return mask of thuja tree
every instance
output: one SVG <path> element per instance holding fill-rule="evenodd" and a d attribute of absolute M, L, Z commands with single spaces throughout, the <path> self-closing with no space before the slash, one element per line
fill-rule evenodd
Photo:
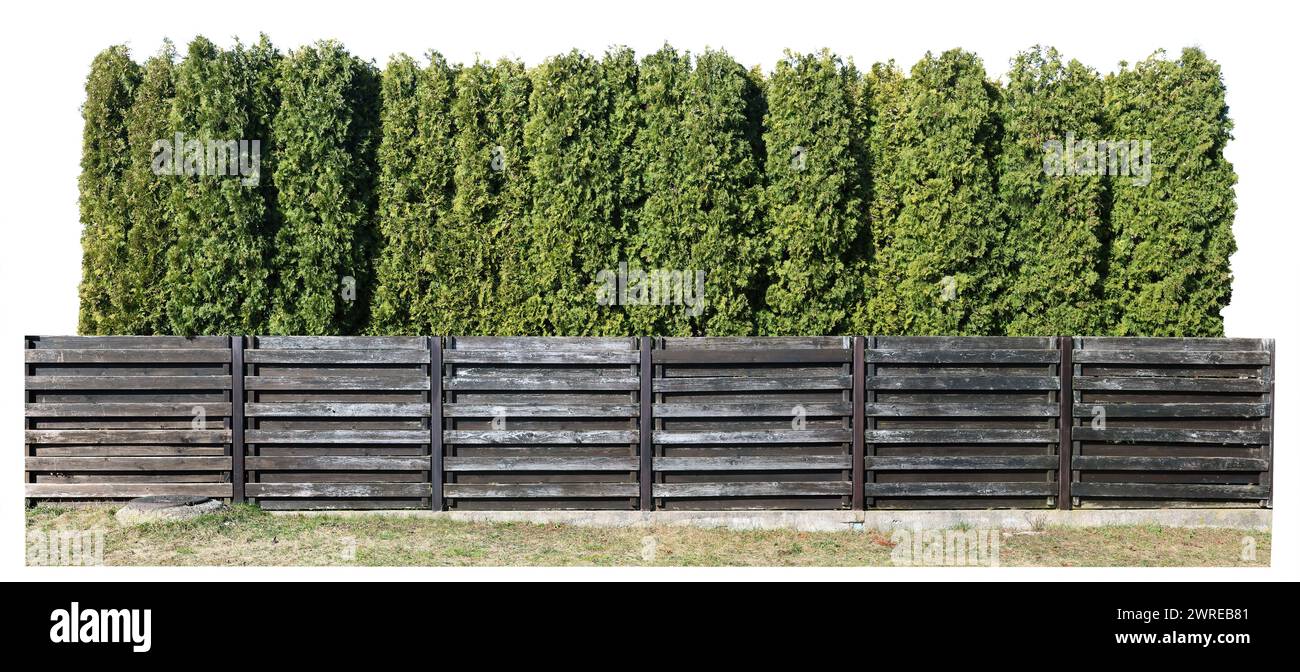
<path fill-rule="evenodd" d="M 760 119 L 754 115 L 758 89 L 748 72 L 725 52 L 707 51 L 697 57 L 693 69 L 689 57 L 667 47 L 644 60 L 639 85 L 645 120 L 636 140 L 637 171 L 643 176 L 645 199 L 639 210 L 631 255 L 643 269 L 674 274 L 669 278 L 660 274 L 657 291 L 668 294 L 669 305 L 627 306 L 636 332 L 678 336 L 752 334 L 754 329 L 758 257 L 757 235 L 760 158 L 756 156 L 754 138 Z M 703 272 L 703 287 L 697 287 L 698 273 Z"/>
<path fill-rule="evenodd" d="M 170 198 L 173 182 L 170 176 L 156 174 L 154 162 L 162 157 L 153 150 L 159 142 L 174 142 L 170 118 L 175 92 L 175 47 L 167 41 L 159 53 L 144 62 L 140 82 L 127 115 L 130 159 L 124 186 L 131 217 L 131 226 L 128 232 L 125 276 L 127 288 L 127 299 L 121 315 L 124 334 L 169 334 L 170 328 L 166 314 L 166 286 L 167 254 L 174 236 Z"/>
<path fill-rule="evenodd" d="M 524 279 L 530 289 L 522 303 L 518 323 L 526 333 L 572 335 L 603 335 L 624 333 L 623 314 L 617 306 L 598 304 L 597 283 L 602 271 L 616 269 L 624 243 L 619 218 L 623 196 L 618 159 L 621 147 L 611 121 L 617 95 L 627 95 L 622 64 L 616 58 L 603 61 L 576 51 L 548 59 L 532 71 L 532 92 L 524 137 L 531 181 L 531 208 L 525 264 L 510 274 Z"/>
<path fill-rule="evenodd" d="M 280 227 L 275 239 L 274 267 L 278 277 L 269 328 L 274 333 L 303 334 L 337 334 L 354 332 L 363 322 L 371 292 L 368 258 L 373 246 L 375 154 L 379 139 L 379 78 L 374 66 L 349 54 L 338 42 L 324 41 L 289 53 L 282 61 L 278 83 L 282 102 L 273 126 L 277 156 L 275 182 L 278 192 Z"/>
<path fill-rule="evenodd" d="M 181 334 L 264 333 L 270 293 L 270 272 L 267 261 L 271 208 L 263 181 L 270 178 L 260 159 L 272 150 L 265 88 L 280 56 L 265 39 L 252 47 L 239 46 L 224 51 L 200 36 L 189 45 L 185 59 L 177 66 L 171 124 L 173 132 L 170 167 L 159 153 L 160 171 L 173 173 L 169 212 L 174 224 L 174 240 L 166 258 L 167 316 L 171 331 Z"/>
<path fill-rule="evenodd" d="M 377 333 L 446 333 L 447 324 L 456 322 L 446 312 L 448 294 L 445 290 L 452 279 L 454 257 L 449 254 L 448 243 L 453 225 L 450 220 L 453 186 L 453 124 L 451 112 L 454 72 L 441 55 L 431 52 L 429 66 L 422 68 L 411 57 L 403 55 L 393 58 L 383 73 L 381 84 L 382 111 L 381 115 L 382 137 L 378 149 L 378 199 L 377 226 L 380 239 L 375 271 L 376 289 L 371 318 L 371 330 Z"/>
<path fill-rule="evenodd" d="M 1114 200 L 1110 217 L 1112 237 L 1104 290 L 1115 334 L 1141 336 L 1214 336 L 1223 334 L 1222 309 L 1232 297 L 1229 258 L 1236 248 L 1230 227 L 1235 210 L 1235 172 L 1222 154 L 1231 130 L 1220 67 L 1197 49 L 1186 49 L 1176 61 L 1157 54 L 1106 78 L 1107 142 L 1128 149 L 1126 161 L 1108 149 L 1107 160 L 1121 169 L 1109 171 Z"/>
<path fill-rule="evenodd" d="M 834 334 L 844 330 L 862 285 L 849 271 L 868 231 L 865 221 L 866 199 L 866 167 L 865 142 L 857 108 L 861 78 L 856 69 L 825 50 L 818 54 L 796 55 L 787 53 L 766 84 L 768 108 L 765 129 L 767 184 L 763 194 L 768 259 L 766 305 L 759 317 L 758 331 L 765 335 L 799 335 Z"/>
<path fill-rule="evenodd" d="M 524 145 L 524 131 L 531 85 L 525 68 L 519 61 L 503 60 L 496 63 L 478 62 L 462 70 L 457 79 L 452 115 L 455 128 L 455 177 L 454 218 L 463 285 L 455 288 L 462 297 L 461 332 L 489 335 L 513 335 L 526 333 L 518 322 L 516 307 L 526 296 L 525 278 L 517 277 L 514 270 L 526 267 L 523 250 L 528 203 L 528 176 Z"/>
<path fill-rule="evenodd" d="M 1077 61 L 1063 62 L 1056 49 L 1035 48 L 1014 57 L 1002 106 L 1004 133 L 998 157 L 998 187 L 1008 222 L 1007 238 L 1001 247 L 1008 262 L 1005 292 L 1001 295 L 999 322 L 1007 335 L 1095 334 L 1104 332 L 1100 307 L 1100 261 L 1102 256 L 1104 184 L 1099 176 L 1073 175 L 1062 164 L 1065 142 L 1102 138 L 1102 82 L 1097 74 Z"/>
<path fill-rule="evenodd" d="M 870 77 L 875 121 L 871 128 L 873 261 L 872 286 L 866 318 L 859 327 L 870 334 L 997 334 L 996 302 L 1006 261 L 998 256 L 1004 227 L 994 184 L 993 156 L 997 141 L 996 90 L 987 80 L 980 60 L 972 54 L 953 49 L 938 56 L 927 54 L 905 79 L 890 65 L 877 66 Z"/>
<path fill-rule="evenodd" d="M 113 46 L 99 53 L 93 61 L 86 82 L 86 100 L 81 111 L 84 121 L 79 197 L 80 218 L 82 223 L 83 275 L 79 289 L 80 305 L 78 330 L 84 334 L 130 333 L 122 331 L 128 326 L 120 317 L 130 294 L 129 280 L 125 276 L 129 227 L 129 207 L 123 181 L 131 163 L 127 118 L 134 91 L 140 81 L 140 68 L 132 61 L 126 46 Z"/>

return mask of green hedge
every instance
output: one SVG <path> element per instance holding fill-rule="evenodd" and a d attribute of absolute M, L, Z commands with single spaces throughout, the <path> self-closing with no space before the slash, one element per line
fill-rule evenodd
<path fill-rule="evenodd" d="M 434 52 L 420 60 L 398 55 L 382 71 L 328 40 L 282 55 L 265 39 L 224 49 L 198 37 L 178 62 L 170 45 L 140 66 L 119 46 L 98 54 L 88 76 L 80 196 L 84 251 L 79 328 L 83 333 L 520 334 L 584 335 L 1012 334 L 1216 335 L 1224 330 L 1220 312 L 1230 299 L 1234 171 L 1222 154 L 1231 132 L 1221 71 L 1200 50 L 1188 49 L 1175 61 L 1158 54 L 1104 77 L 1046 47 L 1016 55 L 1004 84 L 990 79 L 980 58 L 959 49 L 927 56 L 906 73 L 891 62 L 863 71 L 828 51 L 786 54 L 771 73 L 746 68 L 722 51 L 681 52 L 667 46 L 640 59 L 625 47 L 597 56 L 571 51 L 529 68 L 513 60 L 456 65 Z M 155 143 L 177 135 L 206 147 L 213 141 L 260 140 L 259 175 L 158 175 Z M 1151 174 L 1117 174 L 1107 155 L 1121 140 Z M 703 271 L 704 297 L 695 297 L 696 271 Z"/>

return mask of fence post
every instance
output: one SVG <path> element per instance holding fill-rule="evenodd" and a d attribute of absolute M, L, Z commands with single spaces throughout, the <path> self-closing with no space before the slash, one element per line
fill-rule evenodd
<path fill-rule="evenodd" d="M 232 491 L 232 503 L 241 503 L 245 501 L 245 448 L 244 444 L 245 420 L 244 398 L 245 394 L 244 369 L 244 336 L 230 336 L 232 385 L 231 390 L 232 469 L 231 473 Z"/>
<path fill-rule="evenodd" d="M 864 510 L 864 475 L 865 453 L 864 439 L 865 433 L 865 336 L 853 336 L 852 355 L 852 429 L 853 433 L 852 446 L 852 510 L 859 511 Z"/>
<path fill-rule="evenodd" d="M 1275 393 L 1276 369 L 1276 339 L 1268 339 L 1267 344 L 1269 358 L 1268 369 L 1267 407 L 1268 415 L 1267 432 L 1268 430 L 1267 469 L 1261 482 L 1268 486 L 1268 497 L 1261 505 L 1271 509 L 1273 505 L 1273 501 L 1275 434 L 1276 398 Z"/>
<path fill-rule="evenodd" d="M 640 442 L 639 482 L 640 486 L 640 507 L 643 512 L 653 510 L 653 466 L 652 462 L 653 442 L 653 378 L 651 337 L 641 336 L 640 341 L 639 377 L 640 387 L 639 399 L 640 411 L 639 436 Z"/>
<path fill-rule="evenodd" d="M 442 340 L 440 336 L 429 336 L 430 394 L 430 450 L 431 509 L 435 511 L 444 511 L 444 486 L 442 380 L 443 375 L 442 354 Z"/>
<path fill-rule="evenodd" d="M 1058 424 L 1059 431 L 1058 502 L 1057 509 L 1070 510 L 1072 506 L 1070 486 L 1072 478 L 1072 437 L 1073 415 L 1073 365 L 1072 361 L 1073 337 L 1060 335 L 1057 339 L 1059 350 L 1058 372 L 1060 381 Z"/>

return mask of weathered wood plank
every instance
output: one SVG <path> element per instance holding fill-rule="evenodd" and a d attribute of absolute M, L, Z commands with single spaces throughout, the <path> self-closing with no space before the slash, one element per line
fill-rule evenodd
<path fill-rule="evenodd" d="M 786 497 L 809 496 L 851 496 L 852 484 L 846 481 L 765 481 L 745 481 L 741 482 L 660 483 L 654 484 L 653 492 L 655 498 L 703 498 L 726 497 Z"/>
<path fill-rule="evenodd" d="M 246 376 L 244 380 L 246 389 L 262 391 L 305 391 L 309 390 L 382 391 L 427 390 L 429 383 L 429 376 L 421 374 L 402 373 L 381 375 L 321 375 L 317 374 L 297 375 Z"/>
<path fill-rule="evenodd" d="M 451 403 L 443 406 L 444 417 L 455 418 L 487 418 L 501 416 L 508 418 L 614 418 L 637 417 L 640 411 L 638 404 L 472 404 Z"/>
<path fill-rule="evenodd" d="M 807 417 L 840 417 L 852 415 L 851 405 L 846 403 L 800 402 L 717 403 L 671 402 L 654 404 L 654 417 L 673 418 L 748 418 L 771 417 L 793 417 L 797 412 L 796 407 Z"/>
<path fill-rule="evenodd" d="M 868 443 L 891 444 L 905 443 L 920 444 L 927 444 L 1032 443 L 1056 443 L 1059 437 L 1057 429 L 1006 429 L 990 428 L 968 429 L 944 429 L 886 429 L 866 430 L 865 439 Z"/>
<path fill-rule="evenodd" d="M 320 350 L 325 349 L 350 350 L 394 349 L 409 349 L 427 352 L 427 343 L 425 337 L 419 336 L 256 336 L 255 341 L 256 348 L 249 348 L 250 352 L 255 349 L 269 349 L 273 350 L 296 349 Z"/>
<path fill-rule="evenodd" d="M 1258 418 L 1267 417 L 1269 413 L 1269 405 L 1265 403 L 1243 403 L 1221 402 L 1199 403 L 1110 403 L 1074 404 L 1073 411 L 1075 417 L 1091 417 L 1098 414 L 1097 409 L 1102 409 L 1106 417 L 1121 418 Z"/>
<path fill-rule="evenodd" d="M 504 364 L 527 365 L 583 365 L 634 364 L 639 361 L 639 352 L 629 350 L 554 351 L 540 350 L 463 350 L 456 349 L 444 351 L 444 361 L 448 363 L 463 364 Z"/>
<path fill-rule="evenodd" d="M 1188 338 L 1166 337 L 1084 337 L 1078 340 L 1083 350 L 1101 349 L 1108 350 L 1130 350 L 1134 349 L 1198 351 L 1227 350 L 1267 350 L 1266 341 L 1262 339 L 1228 338 L 1206 338 L 1202 337 Z"/>
<path fill-rule="evenodd" d="M 32 338 L 34 349 L 130 349 L 134 348 L 152 351 L 158 349 L 217 349 L 229 347 L 227 337 L 223 336 L 36 336 Z"/>
<path fill-rule="evenodd" d="M 427 364 L 427 351 L 411 349 L 294 349 L 254 349 L 245 351 L 245 362 L 253 364 L 313 364 L 336 365 L 393 364 Z"/>
<path fill-rule="evenodd" d="M 1148 499 L 1266 499 L 1269 495 L 1269 487 L 1259 485 L 1178 484 L 1156 483 L 1094 483 L 1085 482 L 1071 484 L 1071 494 L 1076 497 L 1102 497 Z"/>
<path fill-rule="evenodd" d="M 35 444 L 84 444 L 88 445 L 147 444 L 165 444 L 170 443 L 187 445 L 228 443 L 231 439 L 231 431 L 223 429 L 205 430 L 112 429 L 71 429 L 65 430 L 44 429 L 40 430 L 25 430 L 26 443 Z"/>
<path fill-rule="evenodd" d="M 653 383 L 655 392 L 741 392 L 839 390 L 850 389 L 851 376 L 821 376 L 819 377 L 789 378 L 714 377 L 656 378 Z"/>
<path fill-rule="evenodd" d="M 509 445 L 528 444 L 567 445 L 594 444 L 624 444 L 636 442 L 639 438 L 639 432 L 635 430 L 447 430 L 443 432 L 443 443 L 454 444 Z"/>
<path fill-rule="evenodd" d="M 159 495 L 183 495 L 224 498 L 231 496 L 232 486 L 228 483 L 46 483 L 36 484 L 25 484 L 25 496 L 31 498 L 129 498 Z"/>
<path fill-rule="evenodd" d="M 1268 470 L 1268 460 L 1259 458 L 1233 457 L 1148 457 L 1077 455 L 1072 458 L 1072 467 L 1076 469 L 1110 471 L 1263 471 Z"/>
<path fill-rule="evenodd" d="M 25 461 L 25 470 L 32 471 L 80 472 L 92 471 L 227 471 L 231 468 L 232 458 L 228 456 L 215 457 L 27 457 Z"/>
<path fill-rule="evenodd" d="M 143 402 L 65 403 L 52 402 L 48 403 L 29 403 L 25 405 L 25 416 L 30 417 L 43 417 L 84 418 L 97 417 L 188 418 L 194 416 L 196 409 L 200 409 L 208 418 L 228 416 L 231 412 L 231 404 L 227 402 L 193 402 L 179 403 L 157 402 Z"/>
<path fill-rule="evenodd" d="M 1059 352 L 1054 349 L 986 349 L 868 349 L 864 354 L 866 362 L 886 364 L 1050 364 L 1059 362 Z"/>
<path fill-rule="evenodd" d="M 851 360 L 851 350 L 842 348 L 775 348 L 764 348 L 726 350 L 718 349 L 695 349 L 663 350 L 653 351 L 654 364 L 770 364 L 823 363 L 843 363 Z"/>
<path fill-rule="evenodd" d="M 245 486 L 248 497 L 332 497 L 336 498 L 353 497 L 358 498 L 381 497 L 429 497 L 431 493 L 431 485 L 427 483 L 250 483 Z"/>
<path fill-rule="evenodd" d="M 1054 417 L 1058 411 L 1057 404 L 1048 402 L 1039 403 L 1031 402 L 885 402 L 867 403 L 865 407 L 867 416 L 885 417 Z"/>
<path fill-rule="evenodd" d="M 617 373 L 611 371 L 605 375 L 593 375 L 563 378 L 555 375 L 528 373 L 496 372 L 493 376 L 461 375 L 444 378 L 444 389 L 455 391 L 514 391 L 521 392 L 566 391 L 632 391 L 639 388 L 639 379 L 634 376 L 629 376 L 621 371 Z"/>
<path fill-rule="evenodd" d="M 446 497 L 454 499 L 484 499 L 488 498 L 503 499 L 536 498 L 630 498 L 639 496 L 639 485 L 635 483 L 533 483 L 521 484 L 493 483 L 473 484 L 449 483 L 444 486 Z"/>
<path fill-rule="evenodd" d="M 1055 376 L 983 375 L 932 375 L 902 376 L 882 375 L 869 378 L 866 382 L 867 389 L 882 390 L 989 391 L 1019 391 L 1058 390 L 1060 386 L 1060 378 Z"/>
<path fill-rule="evenodd" d="M 444 461 L 444 470 L 452 472 L 581 472 L 604 471 L 631 472 L 639 469 L 639 459 L 635 457 L 447 457 Z"/>
<path fill-rule="evenodd" d="M 429 458 L 425 456 L 250 456 L 246 457 L 246 469 L 258 471 L 293 470 L 350 471 L 380 470 L 397 471 L 423 471 L 429 469 Z"/>
<path fill-rule="evenodd" d="M 88 348 L 86 349 L 24 349 L 24 361 L 30 364 L 107 364 L 152 363 L 166 364 L 179 363 L 222 363 L 231 361 L 229 348 L 222 349 L 208 348 L 109 349 L 105 348 Z"/>
<path fill-rule="evenodd" d="M 538 351 L 550 352 L 561 351 L 579 352 L 596 350 L 613 351 L 622 350 L 636 352 L 636 343 L 632 338 L 591 337 L 560 337 L 556 336 L 536 337 L 457 336 L 449 338 L 444 354 L 454 351 L 471 350 Z"/>
<path fill-rule="evenodd" d="M 168 376 L 110 375 L 72 375 L 60 376 L 25 376 L 25 387 L 29 390 L 107 390 L 111 391 L 134 390 L 165 390 L 198 389 L 226 390 L 231 388 L 231 375 Z"/>
<path fill-rule="evenodd" d="M 653 443 L 674 445 L 687 444 L 747 444 L 751 443 L 778 444 L 843 442 L 852 441 L 852 430 L 812 429 L 802 430 L 759 430 L 737 431 L 682 431 L 654 430 L 653 435 Z"/>
<path fill-rule="evenodd" d="M 970 349 L 991 349 L 995 350 L 1010 349 L 1051 349 L 1053 345 L 1051 337 L 963 336 L 878 336 L 874 349 L 957 350 Z"/>
<path fill-rule="evenodd" d="M 1078 363 L 1091 364 L 1142 364 L 1203 365 L 1267 365 L 1269 357 L 1267 352 L 1258 350 L 1206 350 L 1200 351 L 1178 350 L 1159 350 L 1145 349 L 1123 350 L 1075 349 L 1073 355 L 1073 360 Z"/>
<path fill-rule="evenodd" d="M 1150 392 L 1263 393 L 1267 390 L 1268 382 L 1262 379 L 1252 378 L 1202 377 L 1197 378 L 1175 377 L 1113 377 L 1076 376 L 1073 381 L 1075 390 L 1134 392 Z"/>
<path fill-rule="evenodd" d="M 1106 428 L 1078 427 L 1073 430 L 1073 438 L 1077 441 L 1095 441 L 1125 443 L 1185 443 L 1233 445 L 1261 445 L 1268 443 L 1268 430 L 1225 430 L 1207 429 L 1110 427 Z"/>
<path fill-rule="evenodd" d="M 1055 470 L 1059 465 L 1059 457 L 1055 455 L 1009 455 L 999 456 L 866 456 L 866 469 L 882 471 L 959 470 Z"/>
<path fill-rule="evenodd" d="M 249 417 L 295 417 L 328 418 L 374 418 L 397 417 L 426 417 L 431 413 L 428 402 L 266 402 L 245 404 L 245 415 Z"/>
<path fill-rule="evenodd" d="M 887 483 L 865 483 L 865 492 L 867 497 L 1046 497 L 1056 495 L 1056 484 L 1045 482 L 1002 483 L 984 482 L 891 482 Z"/>
<path fill-rule="evenodd" d="M 249 444 L 332 444 L 355 443 L 416 444 L 428 444 L 430 439 L 428 432 L 424 430 L 374 429 L 361 430 L 355 429 L 292 429 L 280 430 L 250 429 L 245 431 L 245 442 Z"/>
<path fill-rule="evenodd" d="M 783 349 L 848 349 L 852 346 L 848 337 L 806 336 L 758 337 L 730 336 L 701 338 L 695 337 L 667 337 L 662 339 L 663 345 L 662 352 L 681 350 L 725 350 L 778 348 Z"/>
<path fill-rule="evenodd" d="M 842 470 L 851 468 L 851 455 L 811 456 L 740 456 L 718 457 L 655 457 L 653 467 L 655 471 L 669 472 L 782 471 Z"/>

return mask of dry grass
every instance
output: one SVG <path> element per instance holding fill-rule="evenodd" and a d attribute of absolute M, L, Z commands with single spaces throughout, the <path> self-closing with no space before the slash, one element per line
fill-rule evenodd
<path fill-rule="evenodd" d="M 105 565 L 260 566 L 798 566 L 889 566 L 896 539 L 889 533 L 870 530 L 862 532 L 736 531 L 685 527 L 599 528 L 519 523 L 468 523 L 434 519 L 369 516 L 272 516 L 250 506 L 240 506 L 185 522 L 155 523 L 125 529 L 115 524 L 112 507 L 60 508 L 42 506 L 27 511 L 27 525 L 30 530 L 105 530 Z M 1119 526 L 1098 528 L 1054 528 L 1001 534 L 999 559 L 1001 566 L 1269 566 L 1271 534 L 1248 530 L 1167 528 L 1155 526 Z M 1242 560 L 1246 538 L 1254 539 L 1255 560 Z"/>

